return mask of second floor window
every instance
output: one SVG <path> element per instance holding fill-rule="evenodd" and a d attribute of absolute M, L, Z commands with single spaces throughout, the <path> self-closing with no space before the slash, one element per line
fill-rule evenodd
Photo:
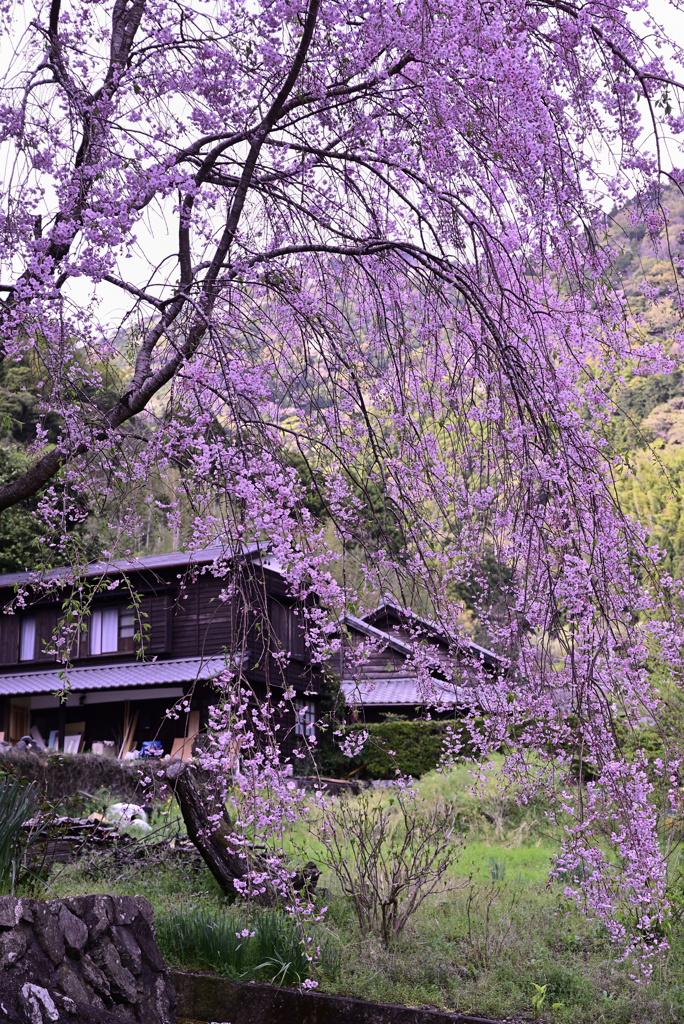
<path fill-rule="evenodd" d="M 97 655 L 121 652 L 129 652 L 133 650 L 133 640 L 135 632 L 135 613 L 133 609 L 121 608 L 115 606 L 92 610 L 88 647 L 90 655 Z"/>
<path fill-rule="evenodd" d="M 25 616 L 21 618 L 20 629 L 20 661 L 31 661 L 35 659 L 36 637 L 36 620 L 34 616 Z"/>
<path fill-rule="evenodd" d="M 295 723 L 295 735 L 304 736 L 315 736 L 316 707 L 313 702 L 300 699 L 295 699 L 294 706 L 296 718 Z"/>
<path fill-rule="evenodd" d="M 96 609 L 92 612 L 89 636 L 89 654 L 94 655 L 109 653 L 117 653 L 119 645 L 119 611 L 117 607 Z"/>
<path fill-rule="evenodd" d="M 119 636 L 121 640 L 133 638 L 135 633 L 135 613 L 133 609 L 122 609 L 119 613 Z"/>

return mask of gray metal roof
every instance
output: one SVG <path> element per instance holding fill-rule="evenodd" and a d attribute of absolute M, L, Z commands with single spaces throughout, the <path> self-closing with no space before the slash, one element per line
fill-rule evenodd
<path fill-rule="evenodd" d="M 61 678 L 57 668 L 0 675 L 0 695 L 23 695 L 55 692 L 63 689 L 67 679 L 73 692 L 130 687 L 149 687 L 174 683 L 189 683 L 210 678 L 225 668 L 225 660 L 221 656 L 206 659 L 192 658 L 150 662 L 140 662 L 81 667 L 76 667 L 64 672 L 65 678 Z"/>
<path fill-rule="evenodd" d="M 260 551 L 263 553 L 261 562 L 264 567 L 276 572 L 282 572 L 281 566 L 273 559 L 268 556 L 266 547 L 253 544 L 244 546 L 236 551 L 235 547 L 216 545 L 190 552 L 174 552 L 158 555 L 137 557 L 132 555 L 128 558 L 109 562 L 104 560 L 90 564 L 85 571 L 85 576 L 97 576 L 143 570 L 153 570 L 178 567 L 186 567 L 191 564 L 210 564 L 218 559 L 229 560 L 239 555 L 245 558 L 251 558 Z M 0 588 L 12 586 L 19 582 L 29 582 L 33 579 L 57 579 L 64 578 L 67 583 L 74 571 L 69 567 L 51 569 L 42 575 L 30 571 L 0 575 Z"/>
<path fill-rule="evenodd" d="M 347 612 L 341 616 L 342 621 L 372 639 L 384 641 L 389 647 L 407 656 L 414 654 L 414 646 L 400 639 L 390 631 L 381 630 L 362 619 Z M 472 654 L 481 661 L 490 660 L 496 663 L 501 663 L 502 659 L 496 654 L 478 645 L 464 637 L 456 637 L 456 642 L 463 652 Z M 448 643 L 448 638 L 443 634 L 438 634 L 444 643 Z M 421 620 L 415 617 L 417 621 L 428 624 L 428 620 Z M 433 632 L 438 632 L 432 623 Z M 380 605 L 376 612 L 384 606 Z"/>
<path fill-rule="evenodd" d="M 374 682 L 347 680 L 341 681 L 341 688 L 347 705 L 371 706 L 376 705 L 393 706 L 433 706 L 441 704 L 452 706 L 455 700 L 460 702 L 466 694 L 463 687 L 446 687 L 433 679 L 431 694 L 421 693 L 416 680 L 411 678 L 395 678 L 390 680 L 382 680 Z M 471 694 L 476 693 L 472 689 Z"/>

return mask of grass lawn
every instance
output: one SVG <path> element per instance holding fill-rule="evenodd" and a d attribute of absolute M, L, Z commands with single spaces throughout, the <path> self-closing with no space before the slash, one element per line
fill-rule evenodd
<path fill-rule="evenodd" d="M 454 802 L 465 844 L 449 875 L 450 890 L 435 895 L 424 905 L 395 944 L 386 950 L 377 938 L 362 935 L 352 908 L 337 889 L 335 880 L 326 870 L 319 881 L 327 911 L 322 922 L 311 929 L 313 943 L 324 947 L 324 957 L 316 975 L 321 990 L 375 1000 L 434 1007 L 498 1018 L 520 1015 L 532 1018 L 533 985 L 547 985 L 542 1020 L 571 1024 L 653 1024 L 684 1021 L 684 936 L 674 933 L 671 953 L 647 988 L 629 980 L 630 964 L 619 964 L 602 931 L 575 912 L 559 913 L 561 885 L 548 885 L 548 867 L 555 848 L 553 838 L 545 831 L 543 809 L 532 806 L 522 809 L 501 801 L 492 785 L 482 801 L 468 793 L 469 775 L 460 767 L 446 777 L 431 773 L 419 785 L 425 800 Z M 147 864 L 144 858 L 123 868 L 101 856 L 91 860 L 71 863 L 50 881 L 55 896 L 100 892 L 141 893 L 149 898 L 161 918 L 184 908 L 190 916 L 203 911 L 220 918 L 237 910 L 226 901 L 206 868 L 170 861 Z M 255 973 L 256 962 L 250 953 L 238 973 L 268 980 L 269 968 Z M 168 948 L 164 951 L 171 965 L 190 969 L 198 964 Z M 261 911 L 247 908 L 246 918 L 256 927 Z M 292 840 L 297 847 L 307 840 L 300 828 Z M 316 860 L 316 844 L 308 844 L 309 851 Z M 379 790 L 377 798 L 384 801 L 388 794 Z"/>

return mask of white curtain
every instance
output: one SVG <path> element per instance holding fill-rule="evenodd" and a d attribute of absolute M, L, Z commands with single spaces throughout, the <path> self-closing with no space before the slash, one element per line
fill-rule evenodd
<path fill-rule="evenodd" d="M 103 609 L 102 614 L 102 653 L 118 652 L 118 609 L 115 607 Z"/>
<path fill-rule="evenodd" d="M 97 609 L 93 611 L 91 619 L 90 638 L 90 655 L 118 652 L 118 608 L 113 608 Z"/>
<path fill-rule="evenodd" d="M 89 643 L 90 655 L 97 655 L 101 653 L 102 631 L 102 610 L 94 610 L 91 616 Z"/>
<path fill-rule="evenodd" d="M 35 656 L 36 630 L 36 622 L 35 617 L 23 617 L 21 620 L 20 645 L 20 661 L 29 661 L 34 660 Z"/>

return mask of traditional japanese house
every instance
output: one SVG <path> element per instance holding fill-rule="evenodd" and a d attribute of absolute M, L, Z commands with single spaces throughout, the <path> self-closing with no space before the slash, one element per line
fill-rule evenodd
<path fill-rule="evenodd" d="M 503 663 L 498 655 L 463 637 L 450 638 L 435 623 L 403 610 L 387 596 L 375 610 L 361 618 L 348 614 L 343 617 L 342 641 L 334 668 L 339 677 L 342 694 L 353 715 L 361 714 L 367 722 L 380 721 L 389 713 L 413 718 L 424 714 L 429 707 L 432 715 L 454 715 L 454 705 L 471 700 L 486 679 L 503 671 Z M 428 688 L 420 683 L 415 656 L 427 666 Z M 360 660 L 357 652 L 363 648 L 366 653 Z"/>
<path fill-rule="evenodd" d="M 294 709 L 285 715 L 281 730 L 285 748 L 292 748 L 303 734 L 312 731 L 317 711 L 318 679 L 307 657 L 301 611 L 289 596 L 279 565 L 255 546 L 234 554 L 216 546 L 190 554 L 176 553 L 89 565 L 84 582 L 96 592 L 84 628 L 71 648 L 71 666 L 65 671 L 53 652 L 55 631 L 64 615 L 64 603 L 73 593 L 72 579 L 67 569 L 50 571 L 50 587 L 32 586 L 32 573 L 0 575 L 0 701 L 0 735 L 14 744 L 27 733 L 39 744 L 69 751 L 87 750 L 120 756 L 140 748 L 144 740 L 159 739 L 165 752 L 189 756 L 193 736 L 205 728 L 215 693 L 211 679 L 228 666 L 237 667 L 258 696 L 272 690 L 276 696 L 287 686 L 295 691 Z M 17 586 L 26 590 L 26 606 L 12 608 Z M 178 717 L 166 717 L 171 706 L 177 707 Z M 66 701 L 54 696 L 67 688 Z"/>

